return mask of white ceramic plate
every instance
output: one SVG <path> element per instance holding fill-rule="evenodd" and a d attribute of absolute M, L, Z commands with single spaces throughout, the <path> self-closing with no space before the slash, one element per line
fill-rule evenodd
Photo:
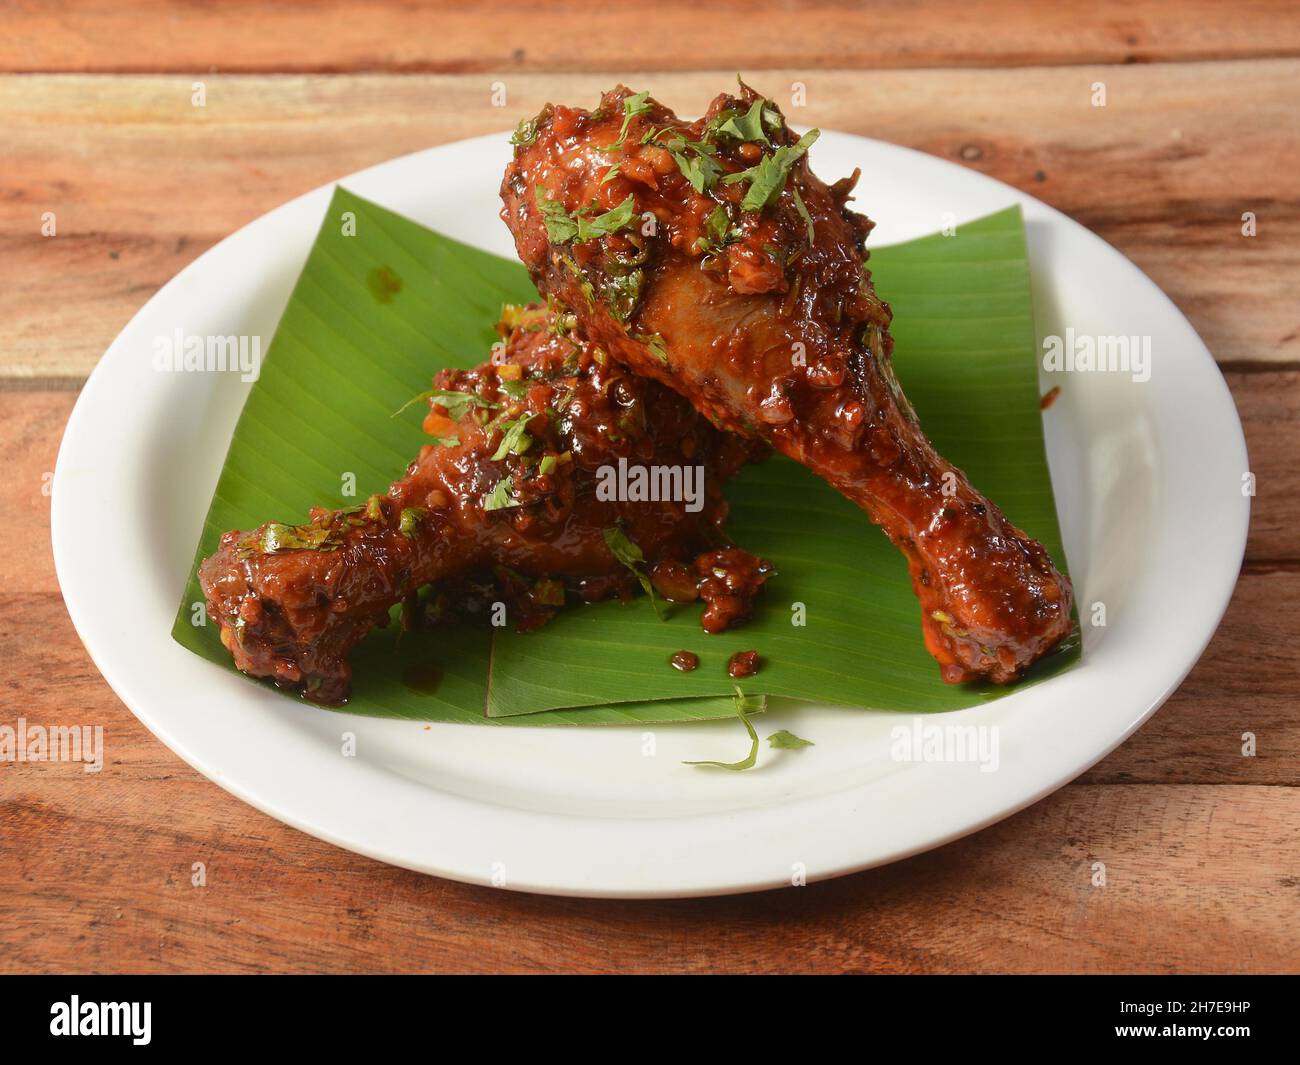
<path fill-rule="evenodd" d="M 911 722 L 895 715 L 793 705 L 764 715 L 762 732 L 785 726 L 817 743 L 798 753 L 763 750 L 761 771 L 718 774 L 683 766 L 682 758 L 736 758 L 745 741 L 736 723 L 647 728 L 494 728 L 385 721 L 319 711 L 250 684 L 174 645 L 168 633 L 203 519 L 247 386 L 230 374 L 162 374 L 150 369 L 152 338 L 166 333 L 271 335 L 331 196 L 325 186 L 259 218 L 200 257 L 152 298 L 109 348 L 82 392 L 64 435 L 53 488 L 52 536 L 58 575 L 76 629 L 111 687 L 151 731 L 197 770 L 262 811 L 323 839 L 384 861 L 461 880 L 555 894 L 648 897 L 738 892 L 787 885 L 803 870 L 810 881 L 897 860 L 977 830 L 1034 802 L 1075 777 L 1129 736 L 1178 685 L 1208 642 L 1230 597 L 1244 548 L 1249 507 L 1240 485 L 1248 460 L 1232 399 L 1209 353 L 1175 306 L 1127 259 L 1057 211 L 1005 185 L 933 157 L 867 139 L 824 132 L 813 162 L 827 180 L 863 167 L 857 200 L 877 223 L 873 246 L 906 240 L 1019 202 L 1027 220 L 1039 333 L 1151 336 L 1154 369 L 1144 384 L 1116 374 L 1068 374 L 1046 421 L 1051 467 L 1068 554 L 1085 622 L 1083 665 L 1069 673 L 981 708 L 926 719 L 932 724 L 997 726 L 999 767 L 891 759 L 891 728 Z M 513 254 L 495 194 L 509 150 L 501 135 L 452 144 L 391 161 L 343 179 L 351 190 L 455 237 L 502 254 Z M 1094 602 L 1106 604 L 1106 627 L 1088 624 Z M 356 757 L 340 754 L 345 731 L 356 735 Z"/>

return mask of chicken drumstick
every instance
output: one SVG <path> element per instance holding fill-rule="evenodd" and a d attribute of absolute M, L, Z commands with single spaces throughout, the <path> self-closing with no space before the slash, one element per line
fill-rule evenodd
<path fill-rule="evenodd" d="M 731 545 L 721 531 L 727 508 L 720 485 L 765 448 L 715 430 L 672 391 L 627 373 L 544 308 L 507 309 L 514 327 L 497 359 L 475 369 L 443 371 L 435 379 L 424 428 L 436 438 L 388 491 L 349 511 L 314 510 L 310 522 L 294 527 L 270 521 L 252 532 L 230 531 L 200 569 L 200 581 L 223 642 L 241 670 L 296 689 L 320 704 L 342 704 L 350 692 L 349 652 L 372 628 L 386 624 L 394 604 L 418 605 L 414 595 L 427 583 L 451 589 L 463 580 L 492 584 L 521 629 L 540 625 L 567 599 L 595 600 L 629 592 L 648 578 L 660 595 L 675 602 L 703 600 L 702 625 L 712 633 L 748 617 L 751 600 L 771 570 L 766 563 Z M 703 470 L 692 499 L 611 499 L 597 488 L 603 472 L 623 459 L 630 466 Z"/>
<path fill-rule="evenodd" d="M 862 245 L 873 223 L 845 207 L 857 175 L 827 186 L 812 173 L 805 157 L 817 131 L 796 138 L 775 106 L 743 85 L 741 96 L 719 95 L 700 121 L 686 123 L 646 95 L 618 87 L 593 111 L 549 105 L 535 120 L 521 124 L 502 186 L 503 216 L 540 291 L 570 307 L 588 337 L 638 374 L 668 384 L 717 425 L 769 443 L 821 476 L 868 513 L 905 555 L 921 606 L 925 642 L 947 681 L 1014 679 L 1070 632 L 1072 589 L 1042 546 L 1015 526 L 929 443 L 891 370 L 890 308 L 875 295 Z"/>

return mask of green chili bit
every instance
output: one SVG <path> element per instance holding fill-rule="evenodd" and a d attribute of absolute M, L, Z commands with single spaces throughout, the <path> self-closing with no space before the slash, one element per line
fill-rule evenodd
<path fill-rule="evenodd" d="M 427 512 L 425 508 L 402 508 L 399 519 L 399 531 L 402 535 L 412 538 Z"/>

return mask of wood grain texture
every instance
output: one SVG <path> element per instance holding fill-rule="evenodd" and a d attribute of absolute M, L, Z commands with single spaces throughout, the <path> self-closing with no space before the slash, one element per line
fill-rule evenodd
<path fill-rule="evenodd" d="M 489 79 L 475 76 L 208 77 L 206 107 L 191 106 L 192 77 L 0 77 L 0 121 L 8 158 L 0 174 L 0 317 L 9 325 L 0 341 L 0 377 L 69 381 L 83 379 L 113 337 L 150 294 L 215 241 L 285 200 L 356 169 L 426 146 L 505 128 L 551 99 L 590 101 L 612 80 L 608 75 L 520 75 L 507 79 L 506 108 L 493 107 Z M 880 137 L 968 165 L 1026 190 L 1083 222 L 1136 261 L 1182 307 L 1221 362 L 1246 366 L 1300 362 L 1300 306 L 1278 289 L 1279 279 L 1300 275 L 1300 139 L 1281 135 L 1300 112 L 1300 60 L 1262 62 L 1017 70 L 827 72 L 804 75 L 808 106 L 790 110 L 796 121 Z M 690 112 L 701 108 L 733 75 L 719 72 L 626 77 Z M 787 103 L 794 71 L 764 74 L 763 87 Z M 1098 79 L 1107 83 L 1107 107 L 1092 107 L 1089 87 Z M 871 202 L 869 175 L 861 195 L 863 208 L 879 217 L 889 206 Z M 1241 236 L 1241 215 L 1256 213 L 1258 236 Z M 57 236 L 40 235 L 44 212 L 55 213 Z"/>
<path fill-rule="evenodd" d="M 1002 66 L 1235 58 L 1300 54 L 1300 27 L 1285 0 L 1215 3 L 1209 0 L 1100 0 L 1029 5 L 1020 0 L 936 0 L 926 3 L 760 0 L 662 0 L 651 7 L 634 0 L 475 3 L 452 0 L 412 3 L 401 0 L 280 0 L 228 0 L 220 4 L 158 0 L 80 0 L 76 3 L 0 3 L 7 33 L 0 43 L 0 70 L 114 72 L 224 71 L 229 72 L 553 72 L 579 70 L 685 70 L 707 65 L 726 69 Z"/>
<path fill-rule="evenodd" d="M 0 769 L 7 795 L 0 817 L 4 835 L 40 844 L 16 847 L 0 867 L 0 909 L 22 916 L 1 931 L 0 971 L 333 972 L 650 972 L 654 971 L 1093 972 L 1296 971 L 1300 966 L 1300 925 L 1294 919 L 1300 887 L 1300 789 L 1250 786 L 1072 785 L 1008 821 L 942 849 L 889 867 L 822 884 L 725 899 L 631 902 L 545 898 L 472 887 L 391 868 L 315 841 L 244 806 L 172 759 L 159 745 L 109 732 L 112 762 L 96 777 L 67 764 Z M 195 862 L 205 866 L 206 886 L 191 886 Z M 1092 885 L 1097 862 L 1104 863 L 1105 887 Z"/>

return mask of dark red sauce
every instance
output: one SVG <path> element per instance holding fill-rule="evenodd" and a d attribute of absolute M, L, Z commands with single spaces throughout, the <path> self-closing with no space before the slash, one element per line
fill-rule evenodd
<path fill-rule="evenodd" d="M 697 654 L 688 650 L 683 649 L 675 653 L 670 660 L 672 666 L 676 669 L 683 672 L 690 672 L 695 670 L 699 664 L 699 658 Z"/>
<path fill-rule="evenodd" d="M 734 678 L 742 678 L 751 676 L 758 672 L 761 665 L 761 658 L 756 650 L 742 650 L 732 655 L 728 661 L 727 669 L 728 675 Z"/>

